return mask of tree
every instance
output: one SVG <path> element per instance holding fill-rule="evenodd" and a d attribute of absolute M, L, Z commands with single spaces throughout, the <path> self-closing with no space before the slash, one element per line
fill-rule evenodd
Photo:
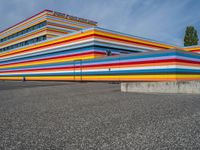
<path fill-rule="evenodd" d="M 184 42 L 184 46 L 187 46 L 198 45 L 198 40 L 199 42 L 197 30 L 192 26 L 188 26 L 186 29 L 185 33 Z"/>

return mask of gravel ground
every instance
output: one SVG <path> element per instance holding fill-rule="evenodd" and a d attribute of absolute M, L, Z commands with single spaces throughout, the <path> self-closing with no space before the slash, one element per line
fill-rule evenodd
<path fill-rule="evenodd" d="M 16 82 L 0 81 L 0 149 L 25 149 L 29 150 L 34 149 L 48 149 L 87 150 L 100 149 L 104 150 L 111 149 L 119 150 L 140 149 L 193 149 L 200 149 L 200 95 L 172 94 L 152 94 L 130 93 L 124 93 L 120 92 L 120 84 L 98 83 L 47 82 Z"/>

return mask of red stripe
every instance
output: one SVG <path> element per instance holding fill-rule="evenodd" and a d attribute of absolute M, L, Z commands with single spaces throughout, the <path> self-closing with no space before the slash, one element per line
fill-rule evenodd
<path fill-rule="evenodd" d="M 193 52 L 200 52 L 200 50 L 190 50 Z"/>

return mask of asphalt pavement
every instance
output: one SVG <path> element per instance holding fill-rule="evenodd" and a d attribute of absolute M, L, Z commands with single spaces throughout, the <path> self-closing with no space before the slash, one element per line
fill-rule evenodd
<path fill-rule="evenodd" d="M 52 149 L 81 150 L 118 150 L 141 149 L 151 149 L 155 150 L 159 149 L 188 149 L 200 149 L 200 95 L 184 94 L 156 94 L 134 93 L 124 93 L 120 91 L 120 84 L 104 83 L 89 83 L 85 82 L 81 83 L 67 82 L 32 82 L 0 81 L 0 149 L 10 150 Z"/>

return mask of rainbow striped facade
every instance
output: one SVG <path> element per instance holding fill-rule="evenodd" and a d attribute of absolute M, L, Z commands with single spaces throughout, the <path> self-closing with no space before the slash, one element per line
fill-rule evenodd
<path fill-rule="evenodd" d="M 167 50 L 163 51 L 153 52 L 114 56 L 94 59 L 68 61 L 45 63 L 38 65 L 30 65 L 18 67 L 5 68 L 0 70 L 0 79 L 5 80 L 9 79 L 12 80 L 52 80 L 75 81 L 166 81 L 189 80 L 200 80 L 200 55 L 178 50 Z"/>
<path fill-rule="evenodd" d="M 74 81 L 166 81 L 189 80 L 200 80 L 200 53 L 200 46 L 183 48 L 138 37 L 108 30 L 97 27 L 91 27 L 70 33 L 69 33 L 43 41 L 0 53 L 0 80 L 51 80 Z M 109 51 L 111 56 L 107 56 Z"/>

